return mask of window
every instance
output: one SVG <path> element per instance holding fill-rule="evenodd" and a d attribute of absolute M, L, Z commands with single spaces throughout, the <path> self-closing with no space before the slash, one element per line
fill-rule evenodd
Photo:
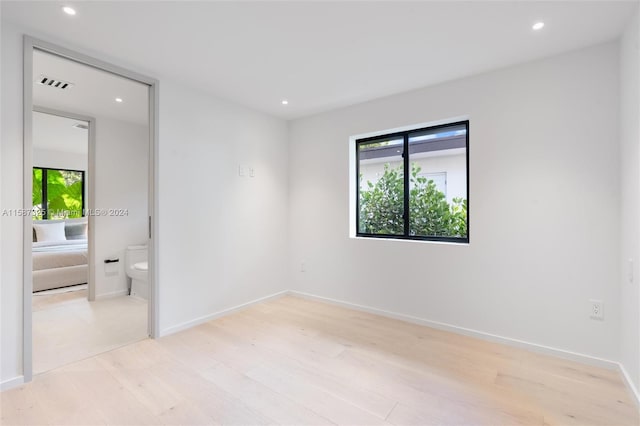
<path fill-rule="evenodd" d="M 52 219 L 78 218 L 84 216 L 84 178 L 85 172 L 73 170 L 43 168 L 33 167 L 33 189 L 32 194 L 33 215 L 33 220 Z"/>
<path fill-rule="evenodd" d="M 468 223 L 468 149 L 469 121 L 448 124 L 356 140 L 357 200 L 356 218 L 357 236 L 368 237 L 380 237 L 457 242 L 469 242 Z"/>

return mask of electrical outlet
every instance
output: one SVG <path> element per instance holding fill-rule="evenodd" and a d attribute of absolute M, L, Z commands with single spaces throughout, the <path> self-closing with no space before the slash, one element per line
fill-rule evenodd
<path fill-rule="evenodd" d="M 600 321 L 604 320 L 604 305 L 602 301 L 598 300 L 592 300 L 589 300 L 590 304 L 590 318 L 596 320 L 600 320 Z"/>

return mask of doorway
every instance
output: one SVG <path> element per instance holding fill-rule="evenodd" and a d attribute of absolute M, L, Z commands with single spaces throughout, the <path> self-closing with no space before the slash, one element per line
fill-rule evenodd
<path fill-rule="evenodd" d="M 148 337 L 156 337 L 158 316 L 156 219 L 157 164 L 156 160 L 157 138 L 158 84 L 155 80 L 47 42 L 25 36 L 24 56 L 24 206 L 33 213 L 24 220 L 24 375 L 26 382 L 38 373 Z M 81 143 L 71 144 L 83 134 L 86 139 L 83 165 Z"/>

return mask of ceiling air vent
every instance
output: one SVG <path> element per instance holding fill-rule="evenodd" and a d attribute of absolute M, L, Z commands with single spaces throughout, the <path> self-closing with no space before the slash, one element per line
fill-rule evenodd
<path fill-rule="evenodd" d="M 37 79 L 37 83 L 41 85 L 53 87 L 60 89 L 68 89 L 73 87 L 73 83 L 48 77 L 43 75 L 39 75 L 41 76 Z"/>

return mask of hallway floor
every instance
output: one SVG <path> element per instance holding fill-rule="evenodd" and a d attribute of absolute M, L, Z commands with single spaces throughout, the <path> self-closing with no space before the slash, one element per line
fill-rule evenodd
<path fill-rule="evenodd" d="M 77 361 L 147 338 L 147 304 L 145 300 L 127 296 L 121 296 L 88 302 L 86 285 L 74 291 L 35 293 L 33 297 L 33 372 L 37 374 Z"/>

